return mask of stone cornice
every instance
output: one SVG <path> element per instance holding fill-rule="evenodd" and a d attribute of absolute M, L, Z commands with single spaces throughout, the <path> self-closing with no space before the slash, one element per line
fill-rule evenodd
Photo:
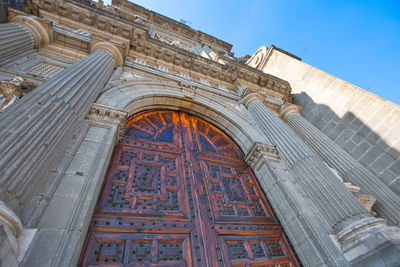
<path fill-rule="evenodd" d="M 132 14 L 128 14 L 129 11 L 140 16 L 150 23 L 159 27 L 175 33 L 185 37 L 192 40 L 197 40 L 195 41 L 206 43 L 212 46 L 216 46 L 223 50 L 230 51 L 232 47 L 232 45 L 219 39 L 200 31 L 195 30 L 184 24 L 169 18 L 165 16 L 155 12 L 149 10 L 138 5 L 124 0 L 113 0 L 112 5 L 116 6 L 121 8 L 121 12 L 118 12 L 118 15 L 129 19 L 133 19 Z"/>
<path fill-rule="evenodd" d="M 247 154 L 245 158 L 246 163 L 252 168 L 254 168 L 262 158 L 263 157 L 267 158 L 269 161 L 278 162 L 280 161 L 276 148 L 272 145 L 259 142 L 255 142 L 250 150 Z"/>
<path fill-rule="evenodd" d="M 108 123 L 117 124 L 118 126 L 118 130 L 117 135 L 118 141 L 121 139 L 124 133 L 126 121 L 128 114 L 126 111 L 121 110 L 114 108 L 106 106 L 100 104 L 94 103 L 91 109 L 87 118 L 88 120 L 104 122 Z"/>
<path fill-rule="evenodd" d="M 177 82 L 179 84 L 183 85 L 187 85 L 190 87 L 198 88 L 209 92 L 214 94 L 223 95 L 223 96 L 237 101 L 240 100 L 240 97 L 233 93 L 229 92 L 222 91 L 214 88 L 215 87 L 208 86 L 195 81 L 186 79 L 182 77 L 176 75 L 172 73 L 167 73 L 148 66 L 137 64 L 128 60 L 126 61 L 125 62 L 125 66 L 134 69 L 145 72 L 151 74 L 159 76 L 163 78 Z"/>
<path fill-rule="evenodd" d="M 233 60 L 224 65 L 215 61 L 207 59 L 178 47 L 157 40 L 150 37 L 149 33 L 150 27 L 147 25 L 123 18 L 99 8 L 71 1 L 45 0 L 40 0 L 34 9 L 35 4 L 32 0 L 28 0 L 25 10 L 29 12 L 34 12 L 34 10 L 39 10 L 38 15 L 58 23 L 62 26 L 78 29 L 83 29 L 105 41 L 112 40 L 121 43 L 130 44 L 130 51 L 133 51 L 143 58 L 151 58 L 155 61 L 165 62 L 168 65 L 172 64 L 177 67 L 185 69 L 189 72 L 195 72 L 203 76 L 208 76 L 233 85 L 237 83 L 253 88 L 275 98 L 279 98 L 285 101 L 291 101 L 290 93 L 291 89 L 289 83 L 271 75 L 266 74 L 259 70 L 254 69 L 242 63 Z M 87 42 L 87 36 L 83 36 L 79 42 Z M 77 45 L 76 50 L 82 50 L 82 45 Z M 59 30 L 57 34 L 63 34 Z M 132 53 L 127 51 L 128 55 Z"/>

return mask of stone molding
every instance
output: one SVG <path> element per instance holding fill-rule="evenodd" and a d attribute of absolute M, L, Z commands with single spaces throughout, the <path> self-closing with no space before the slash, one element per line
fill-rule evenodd
<path fill-rule="evenodd" d="M 194 99 L 196 94 L 197 87 L 191 84 L 182 82 L 178 82 L 178 86 L 179 86 L 185 98 L 187 98 Z"/>
<path fill-rule="evenodd" d="M 106 106 L 100 104 L 94 103 L 91 109 L 87 118 L 88 119 L 93 121 L 97 121 L 116 124 L 118 125 L 117 135 L 118 141 L 122 138 L 124 134 L 125 126 L 128 115 L 126 111 Z"/>
<path fill-rule="evenodd" d="M 264 101 L 264 97 L 259 93 L 254 91 L 246 90 L 246 92 L 244 93 L 242 98 L 240 102 L 242 104 L 247 108 L 248 108 L 248 105 L 253 101 L 258 99 L 259 100 Z"/>
<path fill-rule="evenodd" d="M 196 30 L 183 24 L 155 12 L 151 11 L 127 1 L 119 0 L 115 0 L 111 3 L 115 6 L 119 7 L 118 11 L 122 11 L 118 13 L 118 14 L 128 19 L 132 19 L 133 15 L 137 15 L 135 16 L 142 19 L 142 23 L 150 23 L 155 25 L 159 27 L 180 35 L 184 36 L 185 38 L 197 40 L 201 42 L 207 43 L 222 50 L 231 51 L 232 45 L 219 39 L 205 33 Z"/>
<path fill-rule="evenodd" d="M 35 17 L 31 16 L 18 15 L 16 16 L 11 18 L 9 22 L 19 23 L 21 24 L 31 32 L 35 39 L 35 48 L 39 48 L 47 46 L 50 42 L 50 38 L 48 29 L 47 29 L 42 25 L 44 24 L 48 24 L 43 22 L 42 23 L 36 20 Z"/>
<path fill-rule="evenodd" d="M 104 50 L 108 52 L 113 57 L 114 61 L 114 68 L 118 68 L 117 67 L 122 65 L 124 60 L 124 58 L 119 49 L 114 45 L 108 42 L 98 42 L 93 45 L 91 49 L 91 53 L 92 53 L 98 50 Z"/>
<path fill-rule="evenodd" d="M 245 158 L 246 163 L 252 168 L 254 168 L 262 158 L 263 157 L 267 158 L 269 160 L 267 161 L 279 162 L 280 160 L 278 153 L 275 147 L 275 146 L 272 145 L 259 142 L 255 142 L 250 150 L 247 154 Z"/>
<path fill-rule="evenodd" d="M 246 89 L 242 94 L 242 98 L 240 102 L 242 104 L 247 108 L 248 106 L 252 101 L 257 99 L 262 101 L 269 109 L 277 114 L 278 114 L 281 108 L 281 107 L 285 102 L 279 99 L 271 97 L 262 93 L 263 92 L 258 92 L 250 89 Z"/>
<path fill-rule="evenodd" d="M 150 33 L 151 24 L 141 24 L 136 22 L 132 19 L 120 18 L 116 20 L 111 14 L 95 7 L 79 4 L 75 2 L 67 2 L 55 0 L 40 0 L 36 3 L 32 0 L 28 0 L 27 9 L 28 12 L 37 12 L 36 9 L 40 9 L 40 15 L 48 19 L 60 21 L 63 26 L 74 28 L 87 28 L 91 30 L 93 34 L 105 40 L 129 40 L 130 45 L 129 54 L 136 52 L 142 57 L 163 61 L 168 65 L 172 64 L 179 68 L 182 67 L 189 72 L 196 72 L 200 75 L 206 75 L 218 80 L 232 84 L 239 82 L 256 88 L 273 97 L 279 98 L 287 101 L 291 101 L 291 89 L 289 83 L 276 77 L 262 72 L 232 58 L 227 64 L 222 64 L 212 60 L 204 58 L 182 48 L 151 38 Z M 74 49 L 80 50 L 81 46 Z M 181 32 L 180 36 L 184 36 Z"/>
<path fill-rule="evenodd" d="M 269 56 L 267 47 L 265 46 L 261 46 L 251 57 L 249 60 L 247 60 L 246 64 L 256 69 L 263 69 L 267 61 Z"/>
<path fill-rule="evenodd" d="M 23 226 L 21 221 L 17 215 L 8 207 L 6 205 L 3 201 L 0 201 L 0 223 L 3 224 L 6 231 L 8 233 L 7 236 L 9 240 L 11 246 L 14 252 L 18 257 L 19 253 L 19 247 L 18 242 L 17 240 L 21 233 L 23 229 Z"/>
<path fill-rule="evenodd" d="M 291 103 L 285 102 L 281 107 L 279 113 L 280 117 L 285 121 L 287 121 L 287 120 L 291 115 L 296 114 L 300 114 L 302 110 L 303 109 L 299 106 Z"/>
<path fill-rule="evenodd" d="M 386 220 L 379 218 L 369 217 L 357 221 L 351 224 L 337 234 L 336 237 L 340 244 L 341 250 L 345 257 L 350 263 L 355 260 L 361 257 L 363 258 L 368 257 L 374 258 L 377 254 L 381 254 L 380 249 L 387 247 L 388 243 L 392 245 L 394 254 L 398 252 L 397 244 L 400 242 L 400 229 L 396 227 L 390 227 L 386 225 Z"/>

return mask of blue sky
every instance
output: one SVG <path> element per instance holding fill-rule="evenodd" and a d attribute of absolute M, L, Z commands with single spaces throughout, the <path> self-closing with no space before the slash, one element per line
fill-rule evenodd
<path fill-rule="evenodd" d="M 321 69 L 344 80 L 394 102 L 400 105 L 400 0 L 371 1 L 367 0 L 351 1 L 265 0 L 230 1 L 226 0 L 135 0 L 134 3 L 177 20 L 181 18 L 192 22 L 192 28 L 205 32 L 232 44 L 235 56 L 239 57 L 246 54 L 252 55 L 260 46 L 273 44 L 302 58 L 304 62 Z"/>

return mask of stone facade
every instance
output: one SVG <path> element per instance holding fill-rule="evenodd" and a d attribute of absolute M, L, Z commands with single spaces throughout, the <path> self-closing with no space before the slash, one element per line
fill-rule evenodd
<path fill-rule="evenodd" d="M 268 48 L 262 46 L 248 63 L 250 65 L 265 72 L 286 80 L 290 83 L 293 95 L 293 102 L 303 108 L 302 116 L 310 122 L 341 147 L 400 196 L 400 106 L 388 101 L 303 62 L 298 58 L 273 46 Z"/>
<path fill-rule="evenodd" d="M 277 48 L 260 48 L 246 64 L 232 55 L 230 44 L 139 6 L 123 0 L 115 0 L 110 8 L 87 1 L 28 0 L 21 10 L 8 8 L 8 23 L 0 24 L 0 74 L 2 90 L 0 121 L 0 185 L 1 263 L 8 266 L 75 266 L 78 262 L 92 214 L 101 189 L 113 149 L 123 134 L 127 117 L 144 110 L 161 109 L 181 110 L 198 116 L 218 127 L 237 143 L 246 156 L 246 161 L 253 170 L 286 232 L 301 262 L 306 266 L 395 266 L 400 260 L 400 203 L 397 167 L 398 123 L 395 119 L 399 107 L 302 63 L 299 59 Z M 337 91 L 343 91 L 336 103 L 329 103 L 328 98 Z M 23 83 L 12 87 L 13 79 Z M 305 87 L 307 96 L 299 91 Z"/>

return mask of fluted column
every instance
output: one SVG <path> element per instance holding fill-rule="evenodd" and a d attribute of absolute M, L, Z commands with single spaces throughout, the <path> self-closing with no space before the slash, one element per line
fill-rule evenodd
<path fill-rule="evenodd" d="M 348 191 L 344 185 L 321 160 L 296 134 L 288 125 L 281 120 L 264 104 L 260 95 L 256 93 L 247 93 L 243 100 L 244 104 L 269 139 L 277 148 L 279 156 L 283 159 L 289 169 L 296 178 L 298 183 L 323 216 L 331 228 L 337 239 L 346 258 L 350 262 L 354 262 L 367 255 L 372 258 L 376 257 L 378 249 L 382 254 L 391 252 L 385 246 L 388 242 L 395 244 L 400 241 L 400 233 L 398 228 L 394 227 L 387 227 L 385 220 L 372 217 L 356 198 Z M 398 245 L 392 245 L 393 250 L 400 251 Z M 400 253 L 398 258 L 400 261 Z"/>
<path fill-rule="evenodd" d="M 39 22 L 32 17 L 24 16 L 17 16 L 12 18 L 9 23 L 0 24 L 0 66 L 4 61 L 6 59 L 12 58 L 15 56 L 25 51 L 47 45 L 49 42 L 48 30 Z"/>
<path fill-rule="evenodd" d="M 287 123 L 301 138 L 305 142 L 326 162 L 332 167 L 336 169 L 346 182 L 350 182 L 355 185 L 361 187 L 362 191 L 370 194 L 377 198 L 374 208 L 380 216 L 386 219 L 390 224 L 400 226 L 400 197 L 398 196 L 380 180 L 343 149 L 299 114 L 300 109 L 295 106 L 287 103 L 281 110 L 281 116 Z"/>
<path fill-rule="evenodd" d="M 5 58 L 11 57 L 16 55 L 24 51 L 34 48 L 35 44 L 35 40 L 33 36 L 30 31 L 20 24 L 18 23 L 5 23 L 0 25 L 0 62 Z"/>
<path fill-rule="evenodd" d="M 369 216 L 368 212 L 364 208 L 319 158 L 293 131 L 290 127 L 280 120 L 258 97 L 258 95 L 248 95 L 244 102 L 248 109 L 269 139 L 276 145 L 280 156 L 298 178 L 299 183 L 302 183 L 309 195 L 314 201 L 332 228 L 342 228 L 341 224 L 347 224 Z"/>
<path fill-rule="evenodd" d="M 122 57 L 117 48 L 109 43 L 99 43 L 94 46 L 90 55 L 74 64 L 42 84 L 4 112 L 0 114 L 0 198 L 4 202 L 18 214 L 21 215 L 21 208 L 27 204 L 37 192 L 46 180 L 45 174 L 66 144 L 72 136 L 75 129 L 87 116 L 92 104 L 111 75 L 115 66 L 122 64 Z"/>

